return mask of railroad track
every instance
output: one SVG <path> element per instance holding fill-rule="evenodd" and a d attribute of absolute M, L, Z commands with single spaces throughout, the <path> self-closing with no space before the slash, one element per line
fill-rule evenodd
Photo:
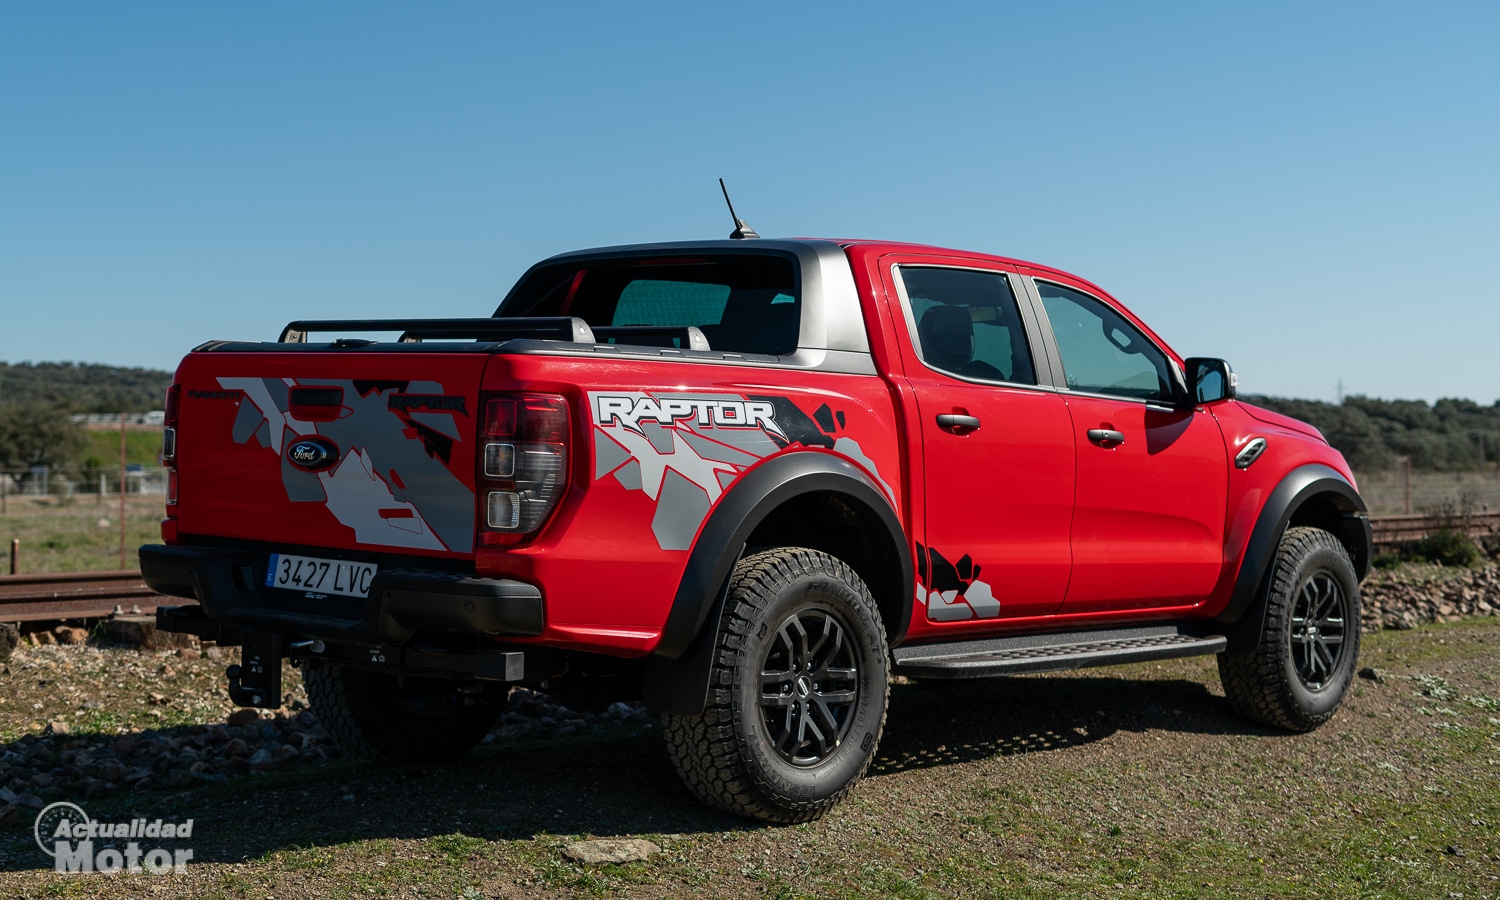
<path fill-rule="evenodd" d="M 139 571 L 0 575 L 0 622 L 16 622 L 101 617 L 114 613 L 117 607 L 124 612 L 153 613 L 159 600 L 169 605 L 184 602 L 175 598 L 166 598 L 150 590 L 142 580 Z"/>
<path fill-rule="evenodd" d="M 1418 541 L 1445 528 L 1457 530 L 1465 526 L 1464 518 L 1452 516 L 1415 514 L 1407 515 L 1371 516 L 1374 543 L 1378 546 L 1391 546 Z M 1479 537 L 1500 532 L 1500 512 L 1473 513 L 1466 517 L 1467 533 L 1472 537 Z"/>
<path fill-rule="evenodd" d="M 176 598 L 165 598 L 149 589 L 135 570 L 77 573 L 0 575 L 0 622 L 46 621 L 73 618 L 91 618 L 109 616 L 117 611 L 151 613 L 159 604 L 176 605 L 186 601 Z M 1376 546 L 1392 546 L 1417 541 L 1445 527 L 1455 527 L 1455 517 L 1435 515 L 1391 515 L 1370 518 Z M 1500 511 L 1471 514 L 1467 519 L 1468 531 L 1474 537 L 1500 532 Z"/>

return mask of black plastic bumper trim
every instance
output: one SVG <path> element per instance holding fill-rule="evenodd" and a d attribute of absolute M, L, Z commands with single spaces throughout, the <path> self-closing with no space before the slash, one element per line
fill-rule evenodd
<path fill-rule="evenodd" d="M 162 594 L 198 599 L 203 615 L 220 625 L 240 630 L 271 631 L 374 646 L 405 643 L 418 633 L 434 633 L 534 636 L 544 631 L 545 611 L 541 592 L 536 586 L 509 579 L 490 579 L 452 573 L 408 568 L 383 569 L 373 578 L 368 598 L 333 598 L 334 605 L 308 599 L 305 606 L 317 606 L 316 613 L 303 607 L 296 593 L 263 587 L 264 559 L 253 554 L 217 548 L 147 545 L 140 548 L 141 574 L 148 586 Z M 205 628 L 196 616 L 174 613 L 158 617 L 158 628 L 196 633 L 192 628 Z"/>

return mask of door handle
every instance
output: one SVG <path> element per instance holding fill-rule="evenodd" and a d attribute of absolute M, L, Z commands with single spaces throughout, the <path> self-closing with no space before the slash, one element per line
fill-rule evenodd
<path fill-rule="evenodd" d="M 1124 434 L 1116 430 L 1099 428 L 1087 430 L 1087 438 L 1095 444 L 1108 447 L 1123 444 L 1125 440 Z"/>
<path fill-rule="evenodd" d="M 980 419 L 974 416 L 959 414 L 937 414 L 936 423 L 941 429 L 955 433 L 965 433 L 976 430 L 980 427 Z"/>

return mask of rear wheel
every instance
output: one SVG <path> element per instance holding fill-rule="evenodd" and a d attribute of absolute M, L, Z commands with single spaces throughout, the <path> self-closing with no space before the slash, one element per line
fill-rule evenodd
<path fill-rule="evenodd" d="M 1257 647 L 1250 651 L 1221 653 L 1218 659 L 1222 685 L 1234 711 L 1254 722 L 1301 732 L 1310 731 L 1331 717 L 1344 697 L 1356 666 L 1359 647 L 1361 612 L 1358 579 L 1345 547 L 1330 533 L 1315 527 L 1289 528 L 1282 538 L 1272 574 L 1264 623 Z"/>
<path fill-rule="evenodd" d="M 824 553 L 800 548 L 781 548 L 749 556 L 736 566 L 719 628 L 707 704 L 699 716 L 662 716 L 668 751 L 682 779 L 700 800 L 718 809 L 771 822 L 792 823 L 818 818 L 845 796 L 869 766 L 883 728 L 888 691 L 888 650 L 875 603 L 864 583 L 845 563 Z"/>
<path fill-rule="evenodd" d="M 476 745 L 493 726 L 504 705 L 506 686 L 441 679 L 407 677 L 403 679 L 384 673 L 322 663 L 310 663 L 302 670 L 312 710 L 341 748 L 352 755 L 401 762 L 428 761 L 460 756 Z"/>

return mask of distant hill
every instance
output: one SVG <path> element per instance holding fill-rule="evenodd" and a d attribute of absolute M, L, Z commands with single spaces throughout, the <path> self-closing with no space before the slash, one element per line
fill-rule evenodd
<path fill-rule="evenodd" d="M 54 404 L 72 413 L 92 413 L 145 412 L 162 408 L 166 391 L 173 375 L 168 371 L 81 363 L 28 363 L 9 364 L 0 362 L 0 404 L 20 404 L 41 403 Z"/>
<path fill-rule="evenodd" d="M 1353 469 L 1367 471 L 1386 469 L 1396 464 L 1398 456 L 1410 456 L 1414 469 L 1433 471 L 1471 471 L 1479 469 L 1481 461 L 1488 463 L 1500 459 L 1500 401 L 1486 407 L 1469 400 L 1444 398 L 1431 405 L 1419 400 L 1387 400 L 1351 395 L 1338 405 L 1315 401 L 1248 396 L 1244 400 L 1304 421 L 1317 427 L 1335 448 L 1341 450 Z"/>

